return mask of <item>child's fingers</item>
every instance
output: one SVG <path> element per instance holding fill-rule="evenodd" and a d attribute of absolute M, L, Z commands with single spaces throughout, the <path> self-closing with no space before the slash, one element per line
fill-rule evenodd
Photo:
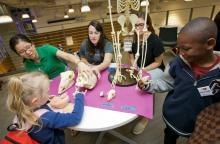
<path fill-rule="evenodd" d="M 138 86 L 141 90 L 145 90 L 149 88 L 150 84 L 149 80 L 145 81 L 141 80 L 138 82 Z"/>
<path fill-rule="evenodd" d="M 141 80 L 139 81 L 138 82 L 138 86 L 141 90 L 144 86 L 144 84 L 142 80 Z"/>
<path fill-rule="evenodd" d="M 142 78 L 143 83 L 145 83 L 149 82 L 150 78 L 149 76 L 146 76 Z"/>

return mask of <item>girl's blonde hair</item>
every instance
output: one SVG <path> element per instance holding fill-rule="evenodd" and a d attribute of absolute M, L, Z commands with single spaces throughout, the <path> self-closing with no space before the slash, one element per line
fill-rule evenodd
<path fill-rule="evenodd" d="M 34 97 L 40 98 L 43 94 L 43 83 L 48 82 L 49 84 L 49 80 L 48 77 L 44 74 L 40 72 L 31 72 L 26 74 L 25 74 L 20 77 L 11 77 L 8 84 L 8 94 L 7 105 L 10 111 L 16 114 L 17 116 L 20 128 L 24 128 L 26 122 L 32 125 L 38 125 L 37 121 L 38 117 L 34 114 L 34 108 L 31 103 Z"/>

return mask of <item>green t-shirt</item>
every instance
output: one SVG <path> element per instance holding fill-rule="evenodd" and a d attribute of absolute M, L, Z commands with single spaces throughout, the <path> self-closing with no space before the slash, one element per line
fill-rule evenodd
<path fill-rule="evenodd" d="M 36 48 L 39 57 L 41 62 L 37 63 L 32 60 L 28 59 L 24 59 L 24 64 L 27 71 L 41 71 L 47 74 L 49 77 L 51 79 L 57 76 L 62 72 L 65 71 L 66 67 L 65 63 L 61 60 L 58 58 L 57 58 L 56 54 L 58 50 L 57 48 L 51 45 L 44 45 Z"/>

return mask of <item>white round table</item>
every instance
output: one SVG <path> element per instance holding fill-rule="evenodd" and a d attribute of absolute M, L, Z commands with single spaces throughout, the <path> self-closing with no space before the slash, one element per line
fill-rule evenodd
<path fill-rule="evenodd" d="M 78 131 L 91 132 L 96 132 L 100 131 L 101 132 L 96 142 L 96 144 L 100 144 L 103 137 L 105 133 L 109 133 L 130 144 L 136 144 L 136 142 L 128 138 L 113 130 L 114 129 L 129 123 L 130 122 L 137 118 L 138 116 L 137 114 L 133 114 L 129 113 L 121 112 L 110 110 L 97 108 L 86 106 L 85 107 L 85 108 L 82 120 L 77 126 L 72 127 L 70 128 Z"/>
<path fill-rule="evenodd" d="M 116 111 L 104 109 L 97 108 L 86 106 L 85 107 L 85 108 L 82 120 L 78 126 L 72 127 L 74 130 L 81 131 L 89 132 L 104 131 L 113 129 L 124 125 L 132 121 L 138 117 L 138 115 L 134 114 Z"/>

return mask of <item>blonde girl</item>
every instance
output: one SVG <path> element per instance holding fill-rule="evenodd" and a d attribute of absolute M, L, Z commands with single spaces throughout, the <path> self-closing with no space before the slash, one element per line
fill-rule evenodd
<path fill-rule="evenodd" d="M 77 93 L 75 99 L 75 104 L 74 109 L 72 113 L 58 113 L 51 110 L 47 104 L 49 96 L 48 92 L 49 88 L 49 81 L 48 77 L 44 74 L 40 72 L 33 72 L 22 75 L 21 77 L 13 77 L 9 80 L 8 87 L 8 95 L 7 104 L 10 111 L 16 115 L 14 122 L 18 123 L 20 129 L 24 129 L 28 131 L 30 136 L 37 141 L 42 144 L 52 144 L 56 143 L 63 144 L 65 143 L 65 138 L 64 131 L 61 129 L 63 128 L 76 125 L 80 122 L 83 114 L 84 108 L 84 94 L 80 92 Z"/>

